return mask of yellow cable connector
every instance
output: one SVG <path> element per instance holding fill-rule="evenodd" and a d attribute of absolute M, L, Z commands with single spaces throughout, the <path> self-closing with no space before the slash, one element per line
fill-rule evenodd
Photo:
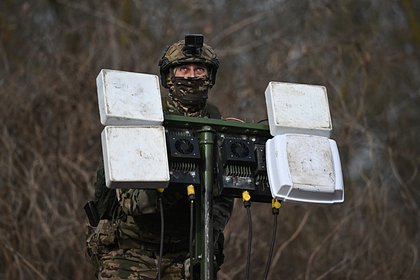
<path fill-rule="evenodd" d="M 244 202 L 249 202 L 251 198 L 251 197 L 248 191 L 244 191 L 243 193 L 242 191 L 242 197 Z"/>
<path fill-rule="evenodd" d="M 279 209 L 281 206 L 281 204 L 279 200 L 277 199 L 272 199 L 272 208 Z"/>
<path fill-rule="evenodd" d="M 277 199 L 272 199 L 272 211 L 273 215 L 278 215 L 279 213 L 279 209 L 281 206 L 281 204 L 279 200 Z"/>
<path fill-rule="evenodd" d="M 249 208 L 251 205 L 251 201 L 250 203 L 251 197 L 248 191 L 243 191 L 242 193 L 243 203 L 245 208 Z"/>
<path fill-rule="evenodd" d="M 187 192 L 189 200 L 192 201 L 195 199 L 195 190 L 194 185 L 191 184 L 187 186 Z"/>
<path fill-rule="evenodd" d="M 193 195 L 195 194 L 195 190 L 194 185 L 191 184 L 187 186 L 187 190 L 188 196 Z"/>

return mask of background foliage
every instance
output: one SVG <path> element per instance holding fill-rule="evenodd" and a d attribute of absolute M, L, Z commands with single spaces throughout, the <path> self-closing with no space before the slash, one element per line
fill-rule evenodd
<path fill-rule="evenodd" d="M 85 253 L 85 241 L 83 204 L 92 197 L 94 175 L 101 153 L 99 134 L 101 130 L 97 107 L 95 79 L 101 68 L 158 74 L 157 62 L 165 46 L 182 38 L 188 32 L 204 33 L 207 43 L 215 47 L 222 62 L 217 83 L 209 99 L 219 106 L 225 117 L 238 117 L 252 123 L 266 118 L 264 91 L 269 81 L 279 81 L 326 85 L 328 92 L 334 127 L 333 137 L 339 145 L 346 187 L 345 204 L 329 206 L 284 203 L 279 216 L 279 226 L 270 279 L 416 279 L 420 274 L 419 156 L 420 34 L 420 6 L 418 1 L 344 0 L 213 1 L 181 0 L 177 1 L 135 0 L 108 1 L 54 0 L 1 0 L 0 8 L 0 279 L 92 279 L 93 275 Z M 218 279 L 242 279 L 245 274 L 247 230 L 245 211 L 240 203 L 236 203 L 234 214 L 226 230 L 226 260 Z M 262 278 L 269 247 L 272 219 L 269 205 L 254 204 L 252 208 L 254 234 L 251 279 Z"/>

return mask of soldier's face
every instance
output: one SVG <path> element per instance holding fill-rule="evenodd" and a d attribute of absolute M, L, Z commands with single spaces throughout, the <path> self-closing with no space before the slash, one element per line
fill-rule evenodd
<path fill-rule="evenodd" d="M 187 78 L 191 77 L 200 78 L 207 77 L 208 75 L 208 71 L 206 67 L 207 66 L 195 64 L 184 64 L 186 65 L 182 65 L 175 67 L 174 72 L 175 77 L 183 77 Z"/>

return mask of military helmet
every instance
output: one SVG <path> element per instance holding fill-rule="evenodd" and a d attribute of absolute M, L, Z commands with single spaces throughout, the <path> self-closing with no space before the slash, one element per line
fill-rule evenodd
<path fill-rule="evenodd" d="M 216 54 L 213 49 L 213 48 L 208 45 L 203 43 L 203 35 L 199 34 L 187 34 L 185 39 L 177 42 L 168 47 L 159 62 L 161 81 L 162 85 L 166 88 L 169 88 L 167 83 L 170 72 L 170 69 L 183 64 L 194 63 L 203 64 L 208 68 L 210 83 L 210 87 L 215 84 L 216 75 L 219 65 L 219 61 Z"/>

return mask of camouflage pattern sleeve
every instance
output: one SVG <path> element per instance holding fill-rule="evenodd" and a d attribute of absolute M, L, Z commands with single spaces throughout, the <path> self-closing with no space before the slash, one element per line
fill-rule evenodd
<path fill-rule="evenodd" d="M 216 258 L 216 268 L 219 270 L 224 261 L 224 255 L 223 251 L 224 245 L 224 235 L 223 231 L 230 218 L 233 209 L 234 199 L 229 197 L 221 196 L 214 198 L 213 211 L 213 224 L 214 246 L 214 254 Z"/>
<path fill-rule="evenodd" d="M 105 186 L 105 176 L 103 162 L 98 169 L 95 184 L 95 206 L 96 206 L 101 219 L 112 219 L 113 214 L 115 209 L 114 205 L 114 201 L 117 200 L 125 214 L 135 215 L 156 213 L 156 190 L 124 189 L 110 189 Z"/>
<path fill-rule="evenodd" d="M 157 212 L 157 198 L 155 190 L 133 189 L 117 189 L 117 198 L 123 212 L 128 215 L 134 216 L 138 216 L 144 214 L 151 214 Z"/>

